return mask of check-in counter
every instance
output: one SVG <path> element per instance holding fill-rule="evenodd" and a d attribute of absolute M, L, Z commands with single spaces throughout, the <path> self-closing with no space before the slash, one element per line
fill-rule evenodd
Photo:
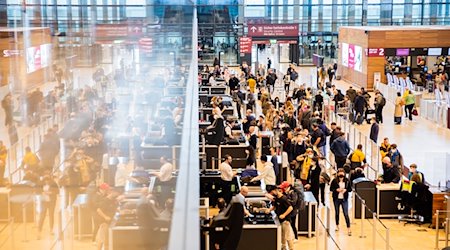
<path fill-rule="evenodd" d="M 209 119 L 212 114 L 212 112 L 213 108 L 199 108 L 199 119 L 205 121 L 210 121 L 210 122 L 214 119 Z M 231 107 L 227 108 L 225 108 L 222 113 L 223 118 L 224 117 L 233 116 L 234 114 L 234 109 Z"/>
<path fill-rule="evenodd" d="M 209 95 L 221 95 L 226 94 L 226 91 L 227 87 L 225 86 L 202 86 L 201 88 L 200 86 L 200 91 L 205 92 Z"/>
<path fill-rule="evenodd" d="M 304 193 L 306 205 L 304 210 L 300 211 L 299 212 L 297 216 L 297 221 L 295 222 L 298 230 L 298 235 L 307 235 L 309 239 L 313 234 L 316 235 L 316 217 L 318 205 L 318 203 L 315 198 L 312 192 L 306 191 Z"/>
<path fill-rule="evenodd" d="M 237 250 L 259 249 L 272 249 L 281 250 L 281 226 L 278 221 L 275 214 L 274 217 L 274 224 L 258 224 L 254 225 L 245 223 L 243 229 L 240 241 Z"/>
<path fill-rule="evenodd" d="M 0 209 L 0 221 L 9 221 L 9 220 L 11 216 L 11 212 L 10 195 L 11 189 L 3 187 L 1 187 L 0 190 L 0 207 L 3 209 Z"/>
<path fill-rule="evenodd" d="M 92 213 L 91 209 L 88 205 L 88 199 L 87 194 L 79 194 L 72 205 L 73 209 L 74 221 L 73 225 L 74 235 L 79 241 L 83 237 L 92 237 L 93 230 L 92 217 Z"/>
<path fill-rule="evenodd" d="M 216 206 L 218 198 L 227 198 L 222 196 L 227 192 L 232 194 L 230 195 L 234 195 L 239 193 L 240 185 L 238 177 L 234 177 L 230 185 L 228 185 L 221 179 L 219 171 L 208 171 L 200 174 L 200 198 L 209 198 L 210 206 Z"/>
<path fill-rule="evenodd" d="M 261 146 L 260 145 L 261 153 L 264 155 L 270 155 L 270 147 L 274 146 L 273 145 L 273 141 L 274 133 L 271 131 L 262 131 L 259 133 Z"/>
<path fill-rule="evenodd" d="M 366 178 L 358 178 L 353 181 L 353 191 L 360 197 L 364 200 L 366 205 L 371 211 L 376 212 L 377 210 L 377 191 L 376 184 L 372 181 Z M 359 219 L 362 217 L 361 210 L 362 204 L 359 198 L 355 196 L 353 209 L 354 218 Z M 365 213 L 365 218 L 372 218 L 374 214 L 367 212 L 367 209 Z"/>
<path fill-rule="evenodd" d="M 175 168 L 177 168 L 175 158 L 176 160 L 177 151 L 179 152 L 179 145 L 178 147 L 177 145 L 178 149 L 172 146 L 162 146 L 143 143 L 141 145 L 142 152 L 141 157 L 142 165 L 147 169 L 159 169 L 160 167 L 160 160 L 161 156 L 166 156 L 173 160 L 172 164 L 173 164 Z"/>
<path fill-rule="evenodd" d="M 242 143 L 238 145 L 224 145 L 220 146 L 220 157 L 222 158 L 227 154 L 233 157 L 233 161 L 231 165 L 233 169 L 239 168 L 244 169 L 245 169 L 246 165 L 246 159 L 247 155 L 246 155 L 245 151 L 248 146 L 247 144 L 243 143 Z"/>
<path fill-rule="evenodd" d="M 256 217 L 250 218 L 246 218 L 244 222 L 243 230 L 239 244 L 237 250 L 255 249 L 281 249 L 281 225 L 274 211 L 267 215 L 263 214 L 259 216 L 253 211 L 249 207 L 250 211 Z M 258 198 L 246 198 L 246 203 L 257 202 L 261 201 L 270 202 L 266 197 L 260 197 Z M 259 219 L 262 217 L 264 219 Z"/>
<path fill-rule="evenodd" d="M 136 196 L 136 194 L 140 194 L 140 189 L 133 189 L 124 194 L 125 199 L 121 201 L 113 220 L 110 225 L 109 230 L 109 250 L 121 250 L 125 249 L 130 250 L 163 249 L 167 246 L 171 220 L 170 215 L 163 215 L 155 206 L 153 201 L 149 202 L 147 207 L 144 208 L 149 212 L 145 214 L 145 221 L 138 217 L 142 214 L 143 209 L 139 213 L 139 205 L 141 202 L 140 195 Z"/>
<path fill-rule="evenodd" d="M 384 184 L 380 184 L 376 186 L 377 190 L 377 213 L 378 217 L 397 217 L 400 215 L 410 214 L 410 208 L 405 206 L 401 203 L 401 199 L 399 198 L 400 192 L 400 183 L 388 183 Z"/>

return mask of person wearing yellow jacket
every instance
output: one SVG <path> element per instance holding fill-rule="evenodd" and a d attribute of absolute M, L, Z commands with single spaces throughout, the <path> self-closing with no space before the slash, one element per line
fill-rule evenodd
<path fill-rule="evenodd" d="M 256 83 L 256 81 L 253 75 L 251 75 L 247 81 L 247 83 L 250 89 L 250 93 L 253 94 L 255 93 Z"/>
<path fill-rule="evenodd" d="M 7 149 L 5 145 L 4 146 L 3 141 L 0 140 L 0 186 L 4 185 L 3 184 L 5 170 L 6 166 L 7 154 Z"/>
<path fill-rule="evenodd" d="M 27 169 L 32 171 L 36 171 L 40 162 L 40 160 L 36 154 L 32 152 L 30 147 L 26 147 L 25 150 L 25 154 L 22 161 L 21 166 L 21 168 L 25 167 Z"/>
<path fill-rule="evenodd" d="M 389 142 L 389 140 L 386 136 L 380 146 L 380 151 L 381 159 L 384 159 L 388 154 L 390 152 L 391 146 Z"/>
<path fill-rule="evenodd" d="M 362 151 L 362 144 L 358 144 L 357 149 L 352 153 L 350 158 L 351 162 L 351 168 L 354 169 L 362 166 L 362 162 L 366 163 L 365 155 Z"/>

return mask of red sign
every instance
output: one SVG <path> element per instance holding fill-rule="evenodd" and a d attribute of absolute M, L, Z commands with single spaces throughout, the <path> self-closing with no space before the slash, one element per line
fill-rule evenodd
<path fill-rule="evenodd" d="M 252 49 L 252 38 L 250 37 L 240 37 L 239 41 L 240 49 L 240 53 L 248 54 L 251 53 Z"/>
<path fill-rule="evenodd" d="M 142 52 L 151 53 L 153 49 L 153 42 L 152 38 L 142 38 L 140 39 L 139 40 L 139 45 L 140 49 Z"/>
<path fill-rule="evenodd" d="M 272 37 L 298 37 L 299 33 L 299 28 L 298 24 L 253 24 L 248 26 L 248 36 L 255 37 L 265 37 L 263 36 Z"/>
<path fill-rule="evenodd" d="M 368 48 L 370 49 L 366 49 L 366 56 L 371 57 L 383 57 L 385 56 L 384 49 L 385 48 Z"/>
<path fill-rule="evenodd" d="M 124 37 L 128 36 L 128 25 L 124 24 L 100 24 L 95 26 L 95 30 L 97 38 L 98 37 Z"/>

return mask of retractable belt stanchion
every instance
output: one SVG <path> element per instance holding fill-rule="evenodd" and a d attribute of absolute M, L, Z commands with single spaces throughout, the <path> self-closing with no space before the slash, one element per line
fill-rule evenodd
<path fill-rule="evenodd" d="M 364 234 L 364 227 L 365 213 L 366 208 L 365 210 L 365 208 L 366 204 L 365 206 L 365 201 L 361 199 L 361 229 L 360 238 L 365 238 L 366 236 Z"/>
<path fill-rule="evenodd" d="M 390 250 L 390 243 L 389 245 L 390 239 L 389 237 L 390 233 L 390 229 L 388 228 L 386 228 L 386 237 L 385 235 L 386 239 L 386 250 Z"/>
<path fill-rule="evenodd" d="M 377 233 L 376 228 L 377 218 L 376 213 L 373 213 L 373 237 L 372 242 L 373 246 L 373 250 L 376 250 L 376 235 Z"/>

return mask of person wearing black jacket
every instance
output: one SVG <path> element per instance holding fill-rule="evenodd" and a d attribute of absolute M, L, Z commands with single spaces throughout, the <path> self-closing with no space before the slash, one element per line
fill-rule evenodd
<path fill-rule="evenodd" d="M 398 169 L 399 168 L 394 167 L 389 157 L 385 157 L 383 160 L 383 183 L 398 183 L 400 180 L 400 173 Z"/>
<path fill-rule="evenodd" d="M 329 145 L 331 145 L 332 144 L 334 140 L 338 138 L 340 133 L 341 133 L 341 127 L 337 126 L 335 122 L 332 122 L 330 127 L 332 131 L 331 132 L 330 138 L 329 141 Z"/>
<path fill-rule="evenodd" d="M 318 164 L 318 158 L 314 156 L 311 160 L 311 165 L 308 176 L 306 182 L 305 189 L 312 192 L 317 202 L 319 202 L 320 181 L 321 168 Z"/>
<path fill-rule="evenodd" d="M 350 147 L 348 143 L 345 139 L 345 133 L 341 132 L 340 131 L 339 137 L 333 141 L 333 142 L 330 147 L 330 149 L 333 153 L 335 157 L 335 161 L 337 169 L 342 168 L 346 162 L 348 154 L 350 153 Z"/>
<path fill-rule="evenodd" d="M 364 115 L 366 106 L 366 102 L 365 98 L 359 90 L 358 93 L 356 97 L 355 98 L 354 104 L 355 116 L 355 120 L 358 120 L 359 117 Z"/>
<path fill-rule="evenodd" d="M 269 69 L 269 72 L 266 78 L 266 84 L 270 93 L 272 93 L 274 89 L 275 81 L 276 83 L 277 77 L 275 73 L 274 73 L 272 69 Z"/>
<path fill-rule="evenodd" d="M 348 213 L 348 200 L 349 194 L 352 190 L 351 183 L 345 176 L 345 172 L 341 169 L 338 173 L 336 178 L 331 182 L 330 186 L 330 190 L 332 193 L 333 200 L 335 209 L 335 213 L 336 231 L 340 230 L 339 229 L 339 220 L 340 212 L 339 207 L 342 206 L 343 213 L 345 218 L 348 231 L 348 235 L 351 236 L 350 221 Z"/>
<path fill-rule="evenodd" d="M 239 83 L 239 79 L 233 74 L 231 78 L 229 80 L 229 87 L 231 92 L 232 92 L 238 89 Z"/>
<path fill-rule="evenodd" d="M 271 147 L 270 150 L 271 158 L 271 162 L 273 165 L 274 170 L 276 178 L 276 183 L 277 185 L 281 183 L 280 168 L 279 163 L 278 165 L 278 160 L 275 148 L 273 147 Z"/>

